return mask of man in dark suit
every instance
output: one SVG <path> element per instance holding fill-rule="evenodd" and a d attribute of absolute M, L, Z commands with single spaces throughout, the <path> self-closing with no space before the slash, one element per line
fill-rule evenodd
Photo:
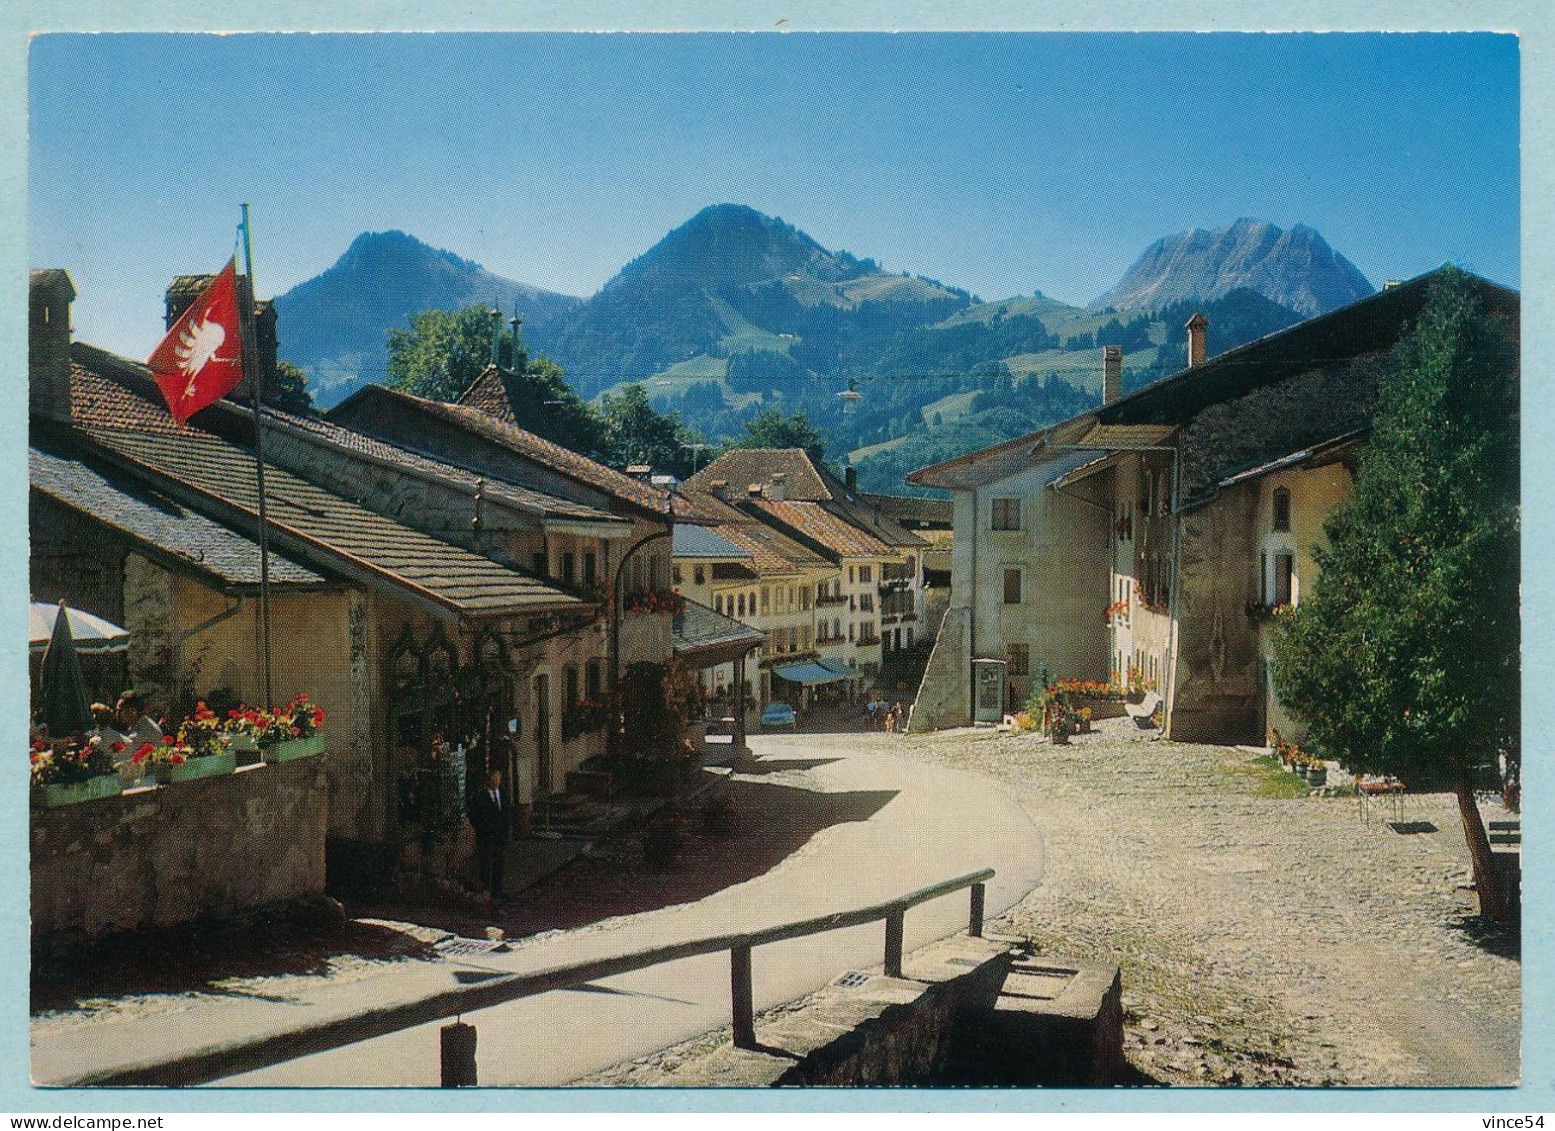
<path fill-rule="evenodd" d="M 500 770 L 492 770 L 489 774 L 486 788 L 475 792 L 470 804 L 470 820 L 476 834 L 481 882 L 485 884 L 494 901 L 504 898 L 503 881 L 506 849 L 509 837 L 511 803 L 502 788 L 502 774 Z"/>

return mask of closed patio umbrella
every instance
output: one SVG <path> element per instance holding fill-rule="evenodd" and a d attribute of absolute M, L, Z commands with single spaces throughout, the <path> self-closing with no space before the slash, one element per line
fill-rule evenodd
<path fill-rule="evenodd" d="M 48 727 L 50 736 L 56 738 L 88 731 L 93 725 L 70 626 L 70 618 L 62 601 L 54 626 L 52 636 L 43 655 L 40 682 L 40 720 Z"/>
<path fill-rule="evenodd" d="M 128 647 L 129 631 L 107 620 L 77 609 L 69 611 L 70 629 L 77 654 L 124 651 Z M 41 652 L 52 639 L 58 614 L 65 607 L 63 602 L 57 605 L 46 602 L 31 602 L 29 608 L 29 651 Z"/>

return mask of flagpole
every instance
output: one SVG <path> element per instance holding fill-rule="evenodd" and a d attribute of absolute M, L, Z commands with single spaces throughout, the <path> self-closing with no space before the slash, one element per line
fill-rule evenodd
<path fill-rule="evenodd" d="M 257 298 L 252 261 L 248 203 L 241 204 L 244 258 L 249 285 L 249 299 L 242 304 L 242 353 L 245 358 L 245 372 L 249 375 L 254 429 L 254 447 L 258 501 L 260 565 L 260 640 L 263 707 L 274 706 L 272 686 L 269 545 L 263 445 L 263 422 L 261 396 L 262 379 L 255 336 L 255 317 Z"/>

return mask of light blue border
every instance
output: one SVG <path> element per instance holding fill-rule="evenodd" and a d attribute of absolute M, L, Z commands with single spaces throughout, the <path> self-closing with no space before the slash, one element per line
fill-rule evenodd
<path fill-rule="evenodd" d="M 1523 78 L 1523 310 L 1524 376 L 1524 662 L 1526 806 L 1533 816 L 1525 840 L 1524 1085 L 1516 1090 L 1435 1090 L 1031 1092 L 817 1091 L 794 1092 L 490 1091 L 456 1093 L 409 1090 L 63 1092 L 32 1089 L 28 1081 L 27 994 L 28 931 L 19 909 L 26 907 L 27 809 L 24 783 L 25 653 L 21 647 L 0 649 L 0 686 L 11 690 L 0 713 L 0 750 L 16 751 L 0 775 L 0 894 L 14 911 L 0 920 L 0 993 L 11 1004 L 0 1030 L 0 1110 L 24 1115 L 63 1112 L 380 1111 L 494 1112 L 507 1111 L 1200 1111 L 1468 1111 L 1504 1114 L 1555 1110 L 1551 1030 L 1550 932 L 1555 925 L 1543 863 L 1551 840 L 1542 821 L 1551 793 L 1544 741 L 1555 738 L 1555 696 L 1542 678 L 1555 671 L 1555 650 L 1548 637 L 1529 630 L 1551 623 L 1551 538 L 1552 404 L 1547 372 L 1555 347 L 1550 221 L 1555 215 L 1555 162 L 1551 115 L 1555 73 L 1555 7 L 1539 0 L 1487 0 L 1470 5 L 1444 0 L 1298 2 L 1275 0 L 1214 5 L 1190 0 L 1155 0 L 1148 30 L 1496 30 L 1521 35 Z M 738 2 L 573 3 L 473 4 L 459 0 L 335 0 L 322 15 L 317 0 L 152 0 L 130 6 L 124 0 L 14 0 L 0 4 L 0 280 L 0 498 L 8 499 L 0 532 L 0 640 L 22 641 L 26 600 L 25 476 L 26 56 L 29 34 L 49 30 L 746 30 L 1132 30 L 1141 28 L 1135 3 L 1099 2 L 1050 6 L 973 0 L 909 8 L 873 0 L 836 0 L 818 14 L 817 5 Z"/>

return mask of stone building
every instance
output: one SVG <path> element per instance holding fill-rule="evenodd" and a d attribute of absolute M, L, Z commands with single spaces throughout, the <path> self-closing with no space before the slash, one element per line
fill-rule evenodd
<path fill-rule="evenodd" d="M 474 774 L 489 756 L 519 784 L 520 801 L 566 788 L 566 774 L 605 749 L 607 725 L 593 713 L 582 720 L 577 703 L 604 695 L 620 657 L 668 661 L 672 618 L 666 613 L 613 615 L 608 583 L 668 586 L 669 520 L 649 507 L 623 508 L 603 490 L 590 497 L 566 477 L 556 493 L 475 471 L 334 423 L 272 410 L 266 412 L 264 455 L 272 565 L 273 676 L 276 698 L 306 690 L 327 711 L 331 866 L 379 872 L 429 827 L 435 783 L 448 775 L 433 760 L 433 737 L 476 739 Z M 235 401 L 217 402 L 178 429 L 145 367 L 69 339 L 70 282 L 63 272 L 38 272 L 32 278 L 30 405 L 34 554 L 30 581 L 35 600 L 65 599 L 125 624 L 133 634 L 126 676 L 175 716 L 218 687 L 253 702 L 260 696 L 256 585 L 258 513 L 252 416 Z M 635 574 L 620 569 L 637 548 L 663 545 L 658 574 L 644 551 Z"/>
<path fill-rule="evenodd" d="M 1270 677 L 1270 610 L 1297 603 L 1316 575 L 1311 549 L 1322 541 L 1324 516 L 1351 493 L 1356 454 L 1364 443 L 1386 357 L 1424 305 L 1433 275 L 1426 275 L 1215 357 L 1204 359 L 1202 315 L 1188 322 L 1188 368 L 1122 397 L 1116 346 L 1104 353 L 1104 403 L 1095 410 L 1024 437 L 911 473 L 909 482 L 952 490 L 956 509 L 955 580 L 951 607 L 913 717 L 915 727 L 960 725 L 977 716 L 972 669 L 1000 662 L 1008 673 L 1007 707 L 1023 689 L 1015 672 L 1042 662 L 1057 676 L 1145 681 L 1162 691 L 1166 736 L 1187 741 L 1262 742 L 1266 727 L 1284 721 Z M 1517 293 L 1470 276 L 1489 310 L 1517 334 Z"/>

